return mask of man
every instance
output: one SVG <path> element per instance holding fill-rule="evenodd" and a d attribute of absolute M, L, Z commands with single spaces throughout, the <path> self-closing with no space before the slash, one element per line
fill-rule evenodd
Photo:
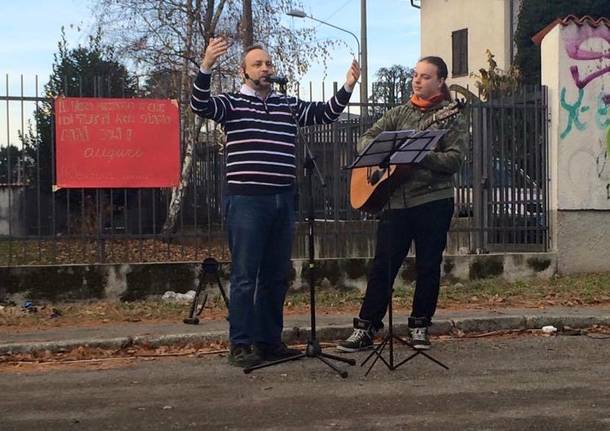
<path fill-rule="evenodd" d="M 245 49 L 241 66 L 241 74 L 244 81 L 239 93 L 210 96 L 210 71 L 219 57 L 227 52 L 228 42 L 221 38 L 213 38 L 204 54 L 200 70 L 193 86 L 191 108 L 197 115 L 212 119 L 224 126 L 227 138 L 226 151 L 227 193 L 225 205 L 229 247 L 232 259 L 229 313 L 231 347 L 228 360 L 231 365 L 242 367 L 254 366 L 265 360 L 278 360 L 298 354 L 297 350 L 287 348 L 281 341 L 283 325 L 283 306 L 288 286 L 288 277 L 295 219 L 294 215 L 296 175 L 295 152 L 297 126 L 304 126 L 330 123 L 336 120 L 347 104 L 360 74 L 359 64 L 354 60 L 347 73 L 346 83 L 327 103 L 313 102 L 308 103 L 293 97 L 285 97 L 274 92 L 268 79 L 275 71 L 269 54 L 262 46 L 256 45 Z"/>

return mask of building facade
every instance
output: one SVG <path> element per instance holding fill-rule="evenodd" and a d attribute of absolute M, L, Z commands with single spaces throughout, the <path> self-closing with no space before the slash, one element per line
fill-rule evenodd
<path fill-rule="evenodd" d="M 447 62 L 449 70 L 448 83 L 469 87 L 475 92 L 474 84 L 477 80 L 471 74 L 478 74 L 479 68 L 488 69 L 488 64 L 486 50 L 492 51 L 499 69 L 508 70 L 512 64 L 515 54 L 514 34 L 521 0 L 420 0 L 419 4 L 412 0 L 412 6 L 420 8 L 421 48 L 421 56 L 438 55 Z"/>

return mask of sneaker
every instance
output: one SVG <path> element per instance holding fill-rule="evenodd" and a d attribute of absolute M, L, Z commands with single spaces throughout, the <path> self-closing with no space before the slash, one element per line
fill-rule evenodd
<path fill-rule="evenodd" d="M 369 321 L 363 320 L 358 318 L 354 318 L 354 330 L 350 336 L 345 340 L 338 343 L 337 348 L 338 350 L 346 352 L 355 352 L 369 349 L 373 347 L 373 339 L 376 332 Z"/>
<path fill-rule="evenodd" d="M 246 368 L 261 364 L 263 361 L 259 355 L 252 351 L 251 347 L 247 345 L 243 344 L 238 344 L 231 347 L 229 356 L 228 357 L 228 361 L 230 365 L 242 368 Z"/>
<path fill-rule="evenodd" d="M 427 327 L 419 327 L 415 328 L 409 328 L 409 345 L 413 348 L 417 350 L 426 350 L 430 349 L 431 344 L 429 339 Z"/>
<path fill-rule="evenodd" d="M 259 357 L 266 361 L 274 361 L 292 357 L 302 354 L 303 352 L 297 349 L 290 348 L 284 343 L 270 345 L 268 344 L 255 344 L 254 350 Z"/>

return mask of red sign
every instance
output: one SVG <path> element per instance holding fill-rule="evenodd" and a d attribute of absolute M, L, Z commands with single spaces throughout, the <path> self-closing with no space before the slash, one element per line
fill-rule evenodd
<path fill-rule="evenodd" d="M 142 99 L 81 98 L 57 97 L 55 102 L 56 164 L 56 187 L 61 188 L 116 188 L 171 187 L 178 185 L 180 174 L 179 119 L 178 106 L 176 100 Z"/>

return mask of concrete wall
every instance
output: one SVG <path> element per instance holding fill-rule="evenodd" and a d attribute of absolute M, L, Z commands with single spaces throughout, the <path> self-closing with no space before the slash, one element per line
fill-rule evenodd
<path fill-rule="evenodd" d="M 455 78 L 451 77 L 452 51 L 452 32 L 466 28 L 468 29 L 468 73 L 477 72 L 481 68 L 488 69 L 486 50 L 488 49 L 495 55 L 495 59 L 500 69 L 507 70 L 512 62 L 510 57 L 512 40 L 510 34 L 511 23 L 510 6 L 510 0 L 421 0 L 421 56 L 432 55 L 441 56 L 446 62 L 449 68 L 449 84 L 458 84 L 464 87 L 468 86 L 476 93 L 474 85 L 476 79 L 468 76 Z"/>
<path fill-rule="evenodd" d="M 560 246 L 558 250 L 558 272 L 562 274 L 596 272 L 610 272 L 610 213 L 606 211 L 558 211 L 557 241 Z"/>
<path fill-rule="evenodd" d="M 152 295 L 161 295 L 166 291 L 185 292 L 198 286 L 199 265 L 185 263 L 165 264 L 84 265 L 33 267 L 0 267 L 0 300 L 4 297 L 20 302 L 25 298 L 42 301 L 60 301 L 106 299 L 136 300 Z M 552 277 L 556 270 L 556 256 L 551 253 L 518 253 L 459 256 L 455 255 L 446 255 L 442 267 L 443 284 L 447 285 L 461 281 L 491 278 L 500 278 L 510 281 Z M 364 291 L 371 259 L 321 259 L 316 262 L 316 283 L 320 288 L 357 289 Z M 308 288 L 308 262 L 304 260 L 294 260 L 290 283 L 292 292 Z M 395 284 L 396 288 L 409 286 L 415 278 L 414 258 L 410 255 L 400 271 Z M 228 287 L 229 264 L 220 266 L 220 277 L 224 285 Z M 213 285 L 213 293 L 217 290 Z"/>
<path fill-rule="evenodd" d="M 565 26 L 558 24 L 543 39 L 541 48 L 542 58 L 542 83 L 549 88 L 550 127 L 549 132 L 550 158 L 550 188 L 553 247 L 558 253 L 558 271 L 563 274 L 594 271 L 610 271 L 610 256 L 604 250 L 610 248 L 610 128 L 610 119 L 608 108 L 610 104 L 610 60 L 607 55 L 610 44 L 610 30 L 607 26 L 594 27 L 572 23 Z"/>

